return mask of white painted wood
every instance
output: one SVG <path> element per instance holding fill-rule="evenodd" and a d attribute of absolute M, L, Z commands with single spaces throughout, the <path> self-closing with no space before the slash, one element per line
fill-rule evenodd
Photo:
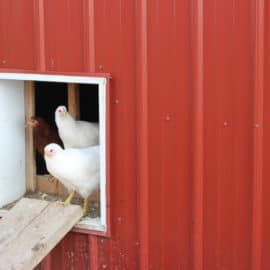
<path fill-rule="evenodd" d="M 21 80 L 26 81 L 24 80 L 37 81 L 56 82 L 71 83 L 92 84 L 96 84 L 100 85 L 102 84 L 106 84 L 106 79 L 102 77 L 98 77 L 80 76 L 76 76 L 56 75 L 34 74 L 28 73 L 0 73 L 0 79 L 17 80 Z"/>
<path fill-rule="evenodd" d="M 0 222 L 0 232 L 8 228 L 10 228 L 9 236 L 12 238 L 4 237 L 2 243 L 0 237 L 0 269 L 11 270 L 15 269 L 18 270 L 33 269 L 56 245 L 72 228 L 79 220 L 82 216 L 82 208 L 77 205 L 62 206 L 52 202 L 48 202 L 32 199 L 22 198 L 17 204 Z M 24 222 L 21 224 L 14 224 L 19 222 L 22 218 Z M 12 237 L 13 233 L 16 237 Z"/>
<path fill-rule="evenodd" d="M 103 226 L 101 221 L 98 217 L 96 218 L 84 217 L 76 224 L 75 228 L 81 229 L 92 230 L 101 232 L 105 232 L 106 231 L 106 227 L 104 225 Z"/>
<path fill-rule="evenodd" d="M 0 207 L 17 199 L 23 195 L 26 189 L 25 172 L 25 129 L 24 92 L 24 82 L 22 81 L 0 80 L 0 147 L 1 151 L 0 158 Z"/>
<path fill-rule="evenodd" d="M 105 229 L 106 232 L 106 131 L 106 93 L 106 86 L 104 83 L 104 87 L 99 87 L 99 133 L 100 139 L 99 137 L 100 145 L 100 203 L 100 208 L 101 216 L 100 220 L 101 224 Z"/>

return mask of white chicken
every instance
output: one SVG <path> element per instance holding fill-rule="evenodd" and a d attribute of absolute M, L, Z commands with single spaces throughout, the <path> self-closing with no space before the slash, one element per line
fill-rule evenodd
<path fill-rule="evenodd" d="M 58 106 L 55 112 L 55 120 L 58 130 L 59 136 L 63 142 L 65 148 L 83 148 L 99 144 L 99 127 L 97 123 L 92 123 L 85 121 L 77 121 L 70 115 L 65 106 Z"/>
<path fill-rule="evenodd" d="M 62 149 L 58 144 L 52 143 L 45 146 L 44 151 L 44 155 L 47 169 L 51 175 L 52 175 L 56 178 L 68 189 L 69 195 L 65 201 L 59 203 L 63 205 L 68 205 L 71 201 L 75 194 L 75 191 L 81 195 L 84 199 L 83 207 L 83 211 L 84 215 L 88 212 L 88 198 L 91 194 L 91 193 L 99 188 L 99 180 L 100 176 L 99 167 L 99 146 L 93 146 L 86 148 L 82 149 L 72 148 L 66 149 Z"/>

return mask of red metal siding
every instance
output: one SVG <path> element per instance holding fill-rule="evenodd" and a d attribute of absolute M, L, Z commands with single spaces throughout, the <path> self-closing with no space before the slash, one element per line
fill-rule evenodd
<path fill-rule="evenodd" d="M 83 71 L 84 67 L 84 33 L 84 25 L 88 21 L 84 20 L 83 5 L 83 1 L 69 1 L 63 0 L 59 1 L 47 0 L 44 3 L 44 31 L 46 63 L 46 69 L 52 71 L 70 72 Z"/>
<path fill-rule="evenodd" d="M 183 269 L 224 269 L 251 270 L 270 269 L 269 251 L 270 245 L 269 183 L 270 171 L 268 166 L 270 147 L 268 138 L 270 134 L 269 78 L 270 62 L 269 50 L 270 42 L 270 4 L 264 0 L 142 0 L 134 1 L 130 0 L 26 1 L 22 5 L 20 1 L 0 0 L 0 66 L 2 70 L 74 72 L 110 72 L 112 76 L 110 121 L 111 157 L 111 237 L 107 238 L 70 233 L 41 264 L 39 269 L 129 269 L 152 270 Z"/>
<path fill-rule="evenodd" d="M 34 27 L 33 23 L 34 17 L 34 0 L 27 0 L 25 1 L 16 0 L 12 1 L 0 1 L 0 34 L 1 38 L 0 47 L 0 68 L 11 68 L 26 69 L 30 70 L 35 68 L 35 55 L 33 52 L 35 51 L 34 36 Z"/>
<path fill-rule="evenodd" d="M 251 18 L 254 14 L 252 8 L 252 2 L 236 1 L 223 1 L 216 4 L 216 9 L 208 8 L 205 12 L 205 30 L 208 34 L 205 38 L 205 61 L 209 60 L 205 67 L 205 124 L 205 171 L 204 180 L 205 184 L 204 205 L 204 234 L 204 263 L 205 269 L 223 268 L 228 269 L 251 269 L 251 249 L 252 197 L 252 174 L 253 116 L 253 59 L 254 49 L 253 40 L 254 30 Z"/>
<path fill-rule="evenodd" d="M 264 58 L 263 69 L 264 67 L 263 76 L 264 91 L 263 102 L 264 102 L 263 109 L 264 116 L 263 123 L 264 128 L 263 131 L 263 174 L 262 197 L 262 210 L 261 233 L 261 240 L 262 244 L 261 251 L 261 264 L 263 269 L 267 269 L 270 268 L 270 262 L 268 254 L 270 247 L 270 218 L 269 203 L 270 181 L 269 183 L 270 172 L 269 161 L 270 157 L 269 153 L 270 149 L 270 140 L 268 139 L 270 135 L 270 123 L 269 119 L 270 111 L 269 105 L 270 99 L 270 80 L 269 76 L 270 64 L 270 55 L 269 51 L 270 45 L 270 3 L 267 1 L 265 1 L 264 6 L 264 45 Z"/>
<path fill-rule="evenodd" d="M 191 217 L 192 155 L 192 139 L 190 135 L 192 128 L 192 86 L 191 23 L 191 1 L 147 1 L 147 36 L 148 46 L 147 51 L 148 71 L 148 121 L 148 130 L 149 180 L 148 194 L 149 206 L 148 228 L 149 252 L 149 263 L 146 269 L 189 269 L 191 265 L 190 255 L 191 241 Z"/>

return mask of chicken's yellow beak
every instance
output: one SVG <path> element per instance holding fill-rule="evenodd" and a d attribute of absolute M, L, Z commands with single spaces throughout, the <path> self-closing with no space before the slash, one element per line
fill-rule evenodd
<path fill-rule="evenodd" d="M 44 148 L 44 158 L 47 157 L 51 157 L 55 155 L 55 150 L 53 149 L 47 149 L 45 150 Z"/>
<path fill-rule="evenodd" d="M 61 117 L 65 117 L 67 114 L 67 112 L 65 111 L 61 111 L 60 114 Z"/>
<path fill-rule="evenodd" d="M 52 156 L 52 152 L 48 151 L 50 150 L 45 150 L 44 153 L 44 158 L 47 157 L 48 157 Z"/>

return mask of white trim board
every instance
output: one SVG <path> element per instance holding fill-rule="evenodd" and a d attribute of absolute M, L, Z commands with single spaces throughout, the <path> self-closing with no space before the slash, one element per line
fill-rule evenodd
<path fill-rule="evenodd" d="M 106 84 L 106 78 L 102 77 L 96 77 L 80 76 L 60 75 L 49 75 L 43 74 L 23 73 L 1 73 L 0 71 L 0 79 L 14 80 L 33 81 L 55 82 L 71 83 L 90 84 L 96 84 L 100 85 L 101 83 Z"/>

